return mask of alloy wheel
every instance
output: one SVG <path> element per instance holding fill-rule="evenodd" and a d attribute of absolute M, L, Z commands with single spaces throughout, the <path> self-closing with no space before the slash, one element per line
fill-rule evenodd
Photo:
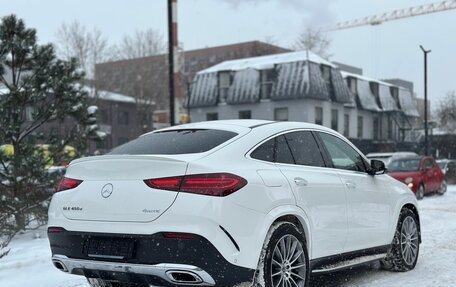
<path fill-rule="evenodd" d="M 402 224 L 401 233 L 401 248 L 402 256 L 405 262 L 409 265 L 413 265 L 418 255 L 418 244 L 419 246 L 418 237 L 418 232 L 415 220 L 411 216 L 407 216 Z"/>
<path fill-rule="evenodd" d="M 289 234 L 282 237 L 275 246 L 272 258 L 271 271 L 271 281 L 274 287 L 300 287 L 305 286 L 306 275 L 307 269 L 306 260 L 302 244 L 295 236 Z"/>

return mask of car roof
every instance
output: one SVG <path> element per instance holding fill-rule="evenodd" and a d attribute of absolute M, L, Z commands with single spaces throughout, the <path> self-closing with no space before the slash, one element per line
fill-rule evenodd
<path fill-rule="evenodd" d="M 308 129 L 326 131 L 330 132 L 334 132 L 334 131 L 326 127 L 320 125 L 303 122 L 281 121 L 255 120 L 257 119 L 240 119 L 238 120 L 219 120 L 199 122 L 178 125 L 154 131 L 152 132 L 158 132 L 181 129 L 218 129 L 227 130 L 235 132 L 239 132 L 241 130 L 258 128 L 264 126 L 268 128 L 274 126 L 274 128 L 282 130 L 299 129 Z"/>

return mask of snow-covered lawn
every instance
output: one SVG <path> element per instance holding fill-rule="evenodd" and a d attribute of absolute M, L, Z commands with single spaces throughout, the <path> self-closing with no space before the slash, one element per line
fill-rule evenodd
<path fill-rule="evenodd" d="M 419 202 L 421 211 L 422 233 L 423 244 L 421 245 L 420 256 L 417 266 L 413 271 L 403 273 L 387 272 L 379 269 L 379 264 L 373 264 L 339 272 L 320 276 L 313 278 L 311 286 L 318 287 L 342 286 L 347 287 L 384 287 L 426 287 L 430 286 L 437 287 L 451 287 L 456 286 L 456 186 L 450 186 L 448 192 L 444 196 L 432 195 Z M 52 266 L 50 259 L 50 252 L 46 236 L 45 229 L 38 231 L 21 235 L 10 244 L 11 252 L 6 258 L 0 259 L 0 287 L 18 287 L 22 286 L 39 287 L 89 287 L 85 279 L 79 276 L 69 275 L 59 271 Z M 41 234 L 41 238 L 35 239 L 37 233 Z"/>

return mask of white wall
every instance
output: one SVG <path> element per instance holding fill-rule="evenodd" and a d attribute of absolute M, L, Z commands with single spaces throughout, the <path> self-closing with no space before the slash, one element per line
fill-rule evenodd
<path fill-rule="evenodd" d="M 349 114 L 350 119 L 349 130 L 349 138 L 357 138 L 357 126 L 358 116 L 363 116 L 363 139 L 373 139 L 373 112 L 359 110 L 355 108 L 350 108 L 346 107 L 342 104 L 328 101 L 322 101 L 311 99 L 302 99 L 298 100 L 274 101 L 264 100 L 258 103 L 230 105 L 225 103 L 210 107 L 194 108 L 190 110 L 192 122 L 206 121 L 206 113 L 218 113 L 218 119 L 239 119 L 239 111 L 250 110 L 252 119 L 274 120 L 274 109 L 284 107 L 288 108 L 288 120 L 315 123 L 315 107 L 323 107 L 323 125 L 327 127 L 331 128 L 331 109 L 338 109 L 338 132 L 343 134 L 344 124 L 344 114 Z"/>

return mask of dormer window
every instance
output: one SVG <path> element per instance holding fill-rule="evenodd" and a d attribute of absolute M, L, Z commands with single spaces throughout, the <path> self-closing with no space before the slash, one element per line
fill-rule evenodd
<path fill-rule="evenodd" d="M 370 87 L 371 91 L 375 98 L 378 105 L 381 107 L 381 104 L 379 94 L 379 83 L 375 82 L 370 82 Z"/>
<path fill-rule="evenodd" d="M 390 92 L 392 96 L 398 107 L 400 107 L 399 98 L 399 88 L 397 87 L 390 87 Z"/>
<path fill-rule="evenodd" d="M 327 85 L 331 83 L 331 67 L 326 65 L 320 65 L 320 67 L 322 75 L 323 78 Z"/>
<path fill-rule="evenodd" d="M 336 101 L 332 85 L 332 78 L 331 71 L 331 67 L 326 65 L 320 65 L 320 69 L 321 71 L 322 77 L 327 87 L 330 97 L 332 101 Z"/>
<path fill-rule="evenodd" d="M 348 77 L 346 78 L 347 84 L 348 88 L 349 86 L 350 92 L 354 95 L 358 94 L 357 93 L 357 79 L 353 77 Z"/>
<path fill-rule="evenodd" d="M 226 100 L 228 96 L 228 91 L 230 86 L 232 82 L 232 79 L 231 72 L 227 71 L 223 71 L 225 72 L 219 72 L 218 75 L 218 89 L 219 103 L 226 103 Z"/>
<path fill-rule="evenodd" d="M 270 99 L 272 92 L 273 85 L 276 79 L 277 75 L 276 70 L 274 69 L 267 69 L 265 70 L 261 70 L 260 73 L 260 99 Z"/>

